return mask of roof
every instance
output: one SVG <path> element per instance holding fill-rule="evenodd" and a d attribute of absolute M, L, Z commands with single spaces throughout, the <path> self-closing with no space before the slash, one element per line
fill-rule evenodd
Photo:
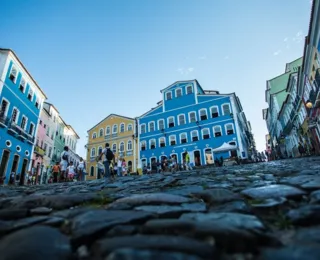
<path fill-rule="evenodd" d="M 46 100 L 47 98 L 47 97 L 43 90 L 41 88 L 36 81 L 29 72 L 27 68 L 24 65 L 19 58 L 12 49 L 2 48 L 0 48 L 0 51 L 6 51 L 12 53 L 19 62 L 28 75 L 33 81 L 44 96 L 45 98 Z"/>
<path fill-rule="evenodd" d="M 204 92 L 201 86 L 197 80 L 195 79 L 191 80 L 183 80 L 177 81 L 165 88 L 159 91 L 161 92 L 161 93 L 171 87 L 179 83 L 193 82 L 194 81 L 197 83 L 202 90 Z"/>
<path fill-rule="evenodd" d="M 101 123 L 109 117 L 112 116 L 114 116 L 127 119 L 132 120 L 136 120 L 133 118 L 124 116 L 116 114 L 109 114 L 108 116 L 103 119 L 91 128 L 88 130 L 86 131 L 88 132 L 90 131 Z"/>
<path fill-rule="evenodd" d="M 49 105 L 50 106 L 51 106 L 59 113 L 58 109 L 51 103 L 47 102 L 44 102 L 44 103 Z"/>
<path fill-rule="evenodd" d="M 76 135 L 78 140 L 79 139 L 81 138 L 79 136 L 71 125 L 67 125 L 67 127 L 72 129 L 72 130 Z"/>

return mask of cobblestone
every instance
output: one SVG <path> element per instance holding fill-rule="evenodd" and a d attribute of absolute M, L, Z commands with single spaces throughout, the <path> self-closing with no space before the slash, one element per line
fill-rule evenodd
<path fill-rule="evenodd" d="M 211 167 L 185 172 L 123 177 L 105 184 L 103 180 L 55 184 L 36 186 L 6 186 L 0 188 L 0 241 L 1 259 L 106 259 L 110 260 L 149 259 L 203 260 L 210 259 L 267 259 L 320 259 L 320 177 L 319 173 L 320 157 L 309 157 L 296 159 L 246 165 L 217 168 Z"/>

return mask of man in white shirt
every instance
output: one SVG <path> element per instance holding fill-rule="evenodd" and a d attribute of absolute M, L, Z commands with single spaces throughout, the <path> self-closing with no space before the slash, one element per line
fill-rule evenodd
<path fill-rule="evenodd" d="M 60 169 L 61 170 L 60 179 L 62 182 L 63 180 L 67 181 L 68 177 L 66 173 L 67 168 L 69 164 L 69 159 L 68 146 L 66 146 L 65 145 L 64 150 L 61 154 Z"/>
<path fill-rule="evenodd" d="M 100 161 L 103 154 L 104 156 L 105 154 L 103 163 L 105 167 L 105 180 L 107 183 L 107 180 L 110 176 L 111 178 L 110 171 L 110 164 L 112 160 L 114 163 L 114 155 L 110 148 L 109 143 L 106 143 L 105 148 L 104 148 L 99 156 L 99 159 Z"/>

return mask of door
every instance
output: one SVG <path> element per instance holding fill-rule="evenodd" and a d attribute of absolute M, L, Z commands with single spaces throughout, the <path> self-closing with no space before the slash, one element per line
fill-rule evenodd
<path fill-rule="evenodd" d="M 128 172 L 131 173 L 132 171 L 132 161 L 128 161 Z"/>
<path fill-rule="evenodd" d="M 12 165 L 10 174 L 13 173 L 14 173 L 13 183 L 16 179 L 16 177 L 18 173 L 17 172 L 18 165 L 19 161 L 19 155 L 14 155 L 14 157 Z"/>
<path fill-rule="evenodd" d="M 205 152 L 205 158 L 207 166 L 209 164 L 213 164 L 214 161 L 213 160 L 212 149 L 206 149 Z"/>
<path fill-rule="evenodd" d="M 4 177 L 6 176 L 6 172 L 9 159 L 10 155 L 10 152 L 6 150 L 3 150 L 3 151 L 0 167 L 0 177 Z"/>
<path fill-rule="evenodd" d="M 28 162 L 28 161 L 29 160 L 25 159 L 24 158 L 21 171 L 21 175 L 19 183 L 19 185 L 24 185 L 24 184 L 26 173 Z"/>
<path fill-rule="evenodd" d="M 194 151 L 194 160 L 195 166 L 201 166 L 201 159 L 200 152 L 201 151 L 198 150 Z M 191 158 L 190 159 L 191 161 Z"/>

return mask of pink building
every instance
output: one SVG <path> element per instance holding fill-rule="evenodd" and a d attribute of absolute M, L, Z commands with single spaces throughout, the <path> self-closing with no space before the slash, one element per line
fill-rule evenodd
<path fill-rule="evenodd" d="M 46 149 L 44 141 L 45 141 L 46 133 L 46 125 L 40 119 L 36 136 L 36 142 L 32 159 L 31 168 L 31 172 L 32 174 L 36 174 L 36 182 L 39 181 L 40 175 L 42 174 L 43 168 L 44 166 L 43 161 L 45 154 Z"/>

